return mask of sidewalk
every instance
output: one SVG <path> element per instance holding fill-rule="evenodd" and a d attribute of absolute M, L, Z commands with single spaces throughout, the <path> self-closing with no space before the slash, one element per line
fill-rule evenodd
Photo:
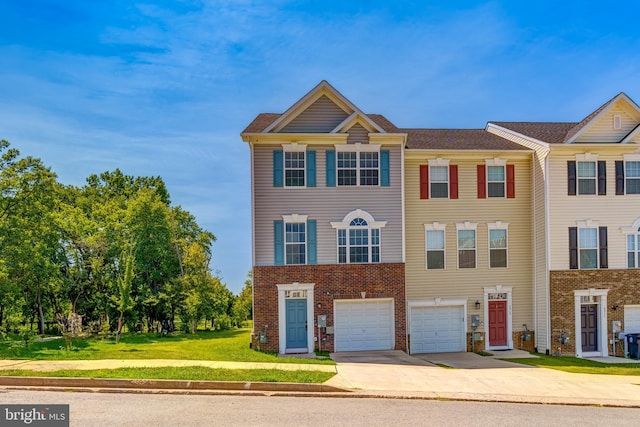
<path fill-rule="evenodd" d="M 251 394 L 332 397 L 431 399 L 552 404 L 589 405 L 640 408 L 640 376 L 626 376 L 575 374 L 549 369 L 531 367 L 468 353 L 437 354 L 414 357 L 399 351 L 340 353 L 334 356 L 338 366 L 279 363 L 258 363 L 164 360 L 30 361 L 0 360 L 0 375 L 2 369 L 27 369 L 45 371 L 64 369 L 90 369 L 153 366 L 190 366 L 197 365 L 218 368 L 317 370 L 338 373 L 324 384 L 249 383 L 237 382 L 149 380 L 111 380 L 56 378 L 0 377 L 0 387 L 41 389 L 89 389 L 93 391 L 106 389 L 127 392 L 166 393 Z M 444 368 L 433 363 L 454 366 L 458 368 Z"/>

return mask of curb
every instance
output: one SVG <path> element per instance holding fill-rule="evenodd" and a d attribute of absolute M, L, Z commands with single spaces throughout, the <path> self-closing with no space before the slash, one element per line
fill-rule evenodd
<path fill-rule="evenodd" d="M 261 391 L 315 393 L 349 393 L 349 390 L 339 388 L 322 384 L 246 382 L 210 381 L 170 380 L 120 379 L 82 378 L 38 377 L 5 376 L 0 378 L 0 386 L 19 387 L 56 387 L 79 388 L 101 388 L 171 390 L 213 390 L 236 391 Z"/>

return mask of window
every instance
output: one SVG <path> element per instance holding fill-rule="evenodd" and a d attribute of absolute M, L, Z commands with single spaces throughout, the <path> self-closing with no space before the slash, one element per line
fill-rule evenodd
<path fill-rule="evenodd" d="M 381 262 L 381 249 L 380 228 L 386 226 L 386 221 L 375 221 L 372 216 L 365 212 L 360 210 L 356 210 L 346 215 L 342 222 L 331 222 L 332 227 L 337 229 L 338 263 L 344 264 L 349 263 L 377 263 Z"/>
<path fill-rule="evenodd" d="M 445 226 L 436 223 L 425 225 L 426 233 L 426 267 L 428 270 L 435 269 L 445 269 Z"/>
<path fill-rule="evenodd" d="M 582 162 L 577 162 L 577 170 L 578 190 L 578 194 L 585 195 L 596 195 L 596 162 L 580 161 Z"/>
<path fill-rule="evenodd" d="M 339 152 L 337 155 L 337 163 L 338 185 L 341 186 L 357 185 L 357 153 L 353 152 Z"/>
<path fill-rule="evenodd" d="M 597 156 L 590 154 L 576 155 L 576 161 L 567 161 L 568 171 L 568 195 L 606 195 L 606 161 L 597 161 Z"/>
<path fill-rule="evenodd" d="M 317 220 L 307 219 L 308 215 L 293 214 L 289 215 L 283 215 L 281 220 L 274 220 L 274 265 L 290 265 L 317 264 L 317 247 L 316 236 Z"/>
<path fill-rule="evenodd" d="M 466 223 L 462 224 L 457 224 L 457 235 L 458 257 L 458 268 L 476 268 L 476 228 L 477 224 Z"/>
<path fill-rule="evenodd" d="M 449 175 L 448 166 L 430 166 L 430 182 L 431 198 L 448 198 L 449 194 L 448 189 L 449 185 L 448 180 L 449 182 L 448 175 Z"/>
<path fill-rule="evenodd" d="M 285 265 L 306 264 L 306 242 L 305 223 L 285 223 Z"/>
<path fill-rule="evenodd" d="M 283 150 L 273 150 L 273 187 L 290 187 L 294 188 L 305 187 L 316 187 L 316 151 L 312 150 L 306 150 L 306 144 L 291 143 L 291 144 L 282 144 Z"/>
<path fill-rule="evenodd" d="M 627 248 L 628 268 L 640 268 L 640 227 L 635 234 L 627 234 Z"/>
<path fill-rule="evenodd" d="M 587 269 L 608 268 L 607 227 L 598 227 L 592 220 L 586 221 L 579 221 L 580 227 L 569 227 L 569 267 L 572 269 Z"/>
<path fill-rule="evenodd" d="M 640 161 L 626 161 L 625 164 L 625 178 L 626 194 L 640 194 Z"/>
<path fill-rule="evenodd" d="M 488 197 L 499 197 L 501 198 L 505 196 L 505 173 L 504 166 L 487 166 L 487 173 Z"/>
<path fill-rule="evenodd" d="M 305 152 L 285 152 L 284 155 L 285 165 L 284 163 L 285 185 L 287 187 L 301 187 L 305 186 Z"/>
<path fill-rule="evenodd" d="M 379 156 L 377 152 L 337 152 L 337 159 L 338 186 L 353 186 L 357 185 L 366 186 L 377 186 L 379 183 Z"/>
<path fill-rule="evenodd" d="M 458 199 L 458 165 L 449 165 L 449 160 L 440 158 L 435 159 L 430 159 L 428 165 L 420 165 L 420 199 L 426 199 L 433 198 Z"/>
<path fill-rule="evenodd" d="M 495 158 L 486 160 L 484 165 L 477 165 L 477 194 L 479 199 L 490 198 L 515 198 L 515 166 L 506 164 L 506 159 Z"/>
<path fill-rule="evenodd" d="M 507 267 L 507 247 L 508 243 L 507 236 L 507 224 L 499 223 L 488 224 L 489 230 L 489 260 L 490 268 L 494 268 Z"/>

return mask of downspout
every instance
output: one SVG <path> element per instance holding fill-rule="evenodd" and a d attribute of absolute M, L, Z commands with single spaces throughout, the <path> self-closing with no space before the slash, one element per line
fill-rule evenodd
<path fill-rule="evenodd" d="M 254 186 L 254 146 L 252 142 L 248 140 L 250 151 L 250 161 L 251 197 L 251 230 L 252 252 L 252 273 L 251 277 L 252 297 L 252 320 L 255 313 L 254 287 L 255 279 L 255 273 L 254 268 L 256 259 L 255 236 L 255 219 Z M 252 323 L 252 337 L 255 337 L 255 320 Z M 253 338 L 250 342 L 253 343 Z"/>
<path fill-rule="evenodd" d="M 545 263 L 546 261 L 545 276 L 545 287 L 546 295 L 545 302 L 546 330 L 546 353 L 548 354 L 551 349 L 551 328 L 550 305 L 550 236 L 549 223 L 550 219 L 549 206 L 549 181 L 548 177 L 549 165 L 549 156 L 550 150 L 545 153 L 545 162 L 544 160 L 545 167 L 543 173 L 544 180 L 545 218 L 545 234 L 546 256 Z"/>

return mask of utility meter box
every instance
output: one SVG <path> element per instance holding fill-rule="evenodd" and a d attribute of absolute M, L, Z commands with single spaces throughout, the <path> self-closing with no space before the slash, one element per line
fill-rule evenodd
<path fill-rule="evenodd" d="M 616 334 L 617 333 L 621 332 L 621 321 L 612 321 L 611 323 L 612 333 Z"/>
<path fill-rule="evenodd" d="M 478 315 L 471 315 L 471 325 L 472 327 L 476 327 L 480 326 L 480 316 Z"/>
<path fill-rule="evenodd" d="M 326 315 L 318 315 L 317 318 L 317 323 L 318 327 L 325 328 L 326 328 Z"/>

